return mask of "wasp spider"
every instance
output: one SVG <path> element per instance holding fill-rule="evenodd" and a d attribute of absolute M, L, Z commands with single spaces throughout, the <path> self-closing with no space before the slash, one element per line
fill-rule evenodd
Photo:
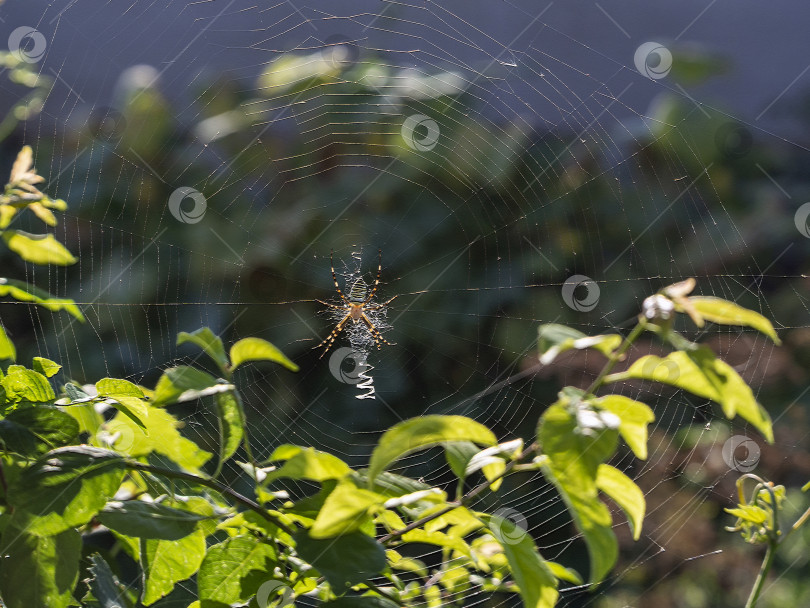
<path fill-rule="evenodd" d="M 319 358 L 322 358 L 334 343 L 340 333 L 351 319 L 354 324 L 361 322 L 366 326 L 379 350 L 382 343 L 393 345 L 383 337 L 365 312 L 383 309 L 398 296 L 395 296 L 383 303 L 375 304 L 369 304 L 375 295 L 380 282 L 382 266 L 380 249 L 377 277 L 370 291 L 361 277 L 352 284 L 348 297 L 341 291 L 334 267 L 333 254 L 330 253 L 331 272 L 335 288 L 342 301 L 341 305 L 334 304 L 319 300 L 315 300 L 327 307 L 345 312 L 345 315 L 325 340 L 313 348 L 317 349 L 323 347 L 323 351 Z"/>

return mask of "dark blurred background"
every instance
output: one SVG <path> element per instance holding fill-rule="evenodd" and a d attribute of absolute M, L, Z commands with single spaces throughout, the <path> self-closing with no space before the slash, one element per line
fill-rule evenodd
<path fill-rule="evenodd" d="M 810 79 L 804 23 L 809 9 L 797 1 L 774 7 L 754 2 L 683 2 L 661 6 L 583 2 L 287 2 L 260 4 L 221 0 L 199 3 L 5 0 L 0 6 L 0 40 L 9 41 L 0 78 L 0 152 L 5 172 L 24 143 L 33 146 L 46 191 L 70 204 L 55 232 L 80 259 L 68 269 L 26 267 L 2 251 L 2 275 L 23 278 L 83 304 L 87 324 L 27 306 L 0 305 L 0 315 L 24 359 L 40 353 L 63 363 L 65 379 L 88 382 L 110 374 L 152 386 L 163 368 L 196 360 L 193 349 L 175 346 L 175 334 L 207 325 L 229 342 L 252 334 L 273 341 L 303 368 L 298 375 L 261 366 L 242 375 L 255 443 L 262 458 L 281 442 L 319 446 L 361 467 L 380 432 L 399 420 L 426 413 L 464 413 L 490 425 L 501 438 L 533 437 L 536 420 L 564 384 L 586 385 L 603 363 L 594 355 L 571 355 L 546 368 L 536 362 L 537 325 L 557 321 L 593 334 L 630 327 L 644 297 L 675 281 L 696 276 L 699 292 L 733 300 L 772 318 L 785 344 L 778 349 L 751 332 L 715 327 L 683 332 L 716 348 L 751 384 L 776 421 L 776 445 L 767 446 L 746 426 L 721 423 L 711 405 L 668 390 L 641 394 L 657 411 L 648 462 L 618 461 L 647 492 L 649 518 L 638 544 L 619 525 L 624 551 L 615 576 L 596 592 L 564 592 L 564 605 L 606 608 L 741 606 L 757 571 L 760 554 L 724 530 L 738 472 L 723 456 L 723 446 L 739 435 L 759 442 L 758 473 L 790 487 L 789 506 L 800 514 L 809 502 L 796 488 L 810 478 L 807 425 L 810 349 L 807 297 L 810 235 L 802 205 L 810 200 Z M 343 336 L 325 357 L 313 349 L 337 322 L 315 299 L 337 301 L 330 271 L 330 251 L 346 292 L 357 277 L 373 283 L 380 249 L 383 256 L 378 302 L 398 296 L 379 318 L 392 345 L 368 351 L 376 399 L 360 400 L 355 366 Z M 588 571 L 583 548 L 541 477 L 515 478 L 500 500 L 525 516 L 545 557 Z M 762 606 L 809 605 L 807 531 L 782 554 Z M 210 403 L 177 409 L 191 437 L 210 449 L 218 437 Z M 453 477 L 439 456 L 408 471 L 440 485 Z M 631 356 L 663 351 L 651 340 L 640 343 Z M 620 388 L 638 397 L 640 387 Z"/>

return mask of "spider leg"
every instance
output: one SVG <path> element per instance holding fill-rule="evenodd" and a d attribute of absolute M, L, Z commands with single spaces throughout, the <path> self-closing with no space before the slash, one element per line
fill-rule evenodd
<path fill-rule="evenodd" d="M 346 308 L 345 306 L 335 305 L 335 304 L 319 300 L 314 300 L 317 302 L 325 306 L 335 309 L 345 310 Z"/>
<path fill-rule="evenodd" d="M 371 311 L 380 309 L 385 307 L 398 297 L 399 296 L 395 296 L 391 298 L 387 301 L 383 303 L 371 305 L 372 306 L 364 306 L 363 309 Z"/>
<path fill-rule="evenodd" d="M 380 282 L 382 266 L 381 257 L 381 248 L 379 251 L 379 256 L 378 271 L 377 276 L 371 291 L 365 300 L 364 304 L 370 301 L 374 296 L 376 292 Z"/>
<path fill-rule="evenodd" d="M 374 339 L 378 349 L 381 349 L 380 341 L 390 346 L 396 345 L 387 341 L 382 335 L 376 327 L 365 314 L 366 313 L 361 313 L 361 318 L 366 325 L 369 331 Z"/>
<path fill-rule="evenodd" d="M 334 284 L 335 287 L 339 295 L 343 301 L 348 303 L 350 302 L 342 292 L 339 285 L 334 267 L 333 256 L 333 251 L 330 251 L 330 258 L 331 272 Z"/>
<path fill-rule="evenodd" d="M 319 344 L 312 349 L 316 349 L 324 347 L 324 349 L 318 359 L 322 358 L 331 347 L 339 334 L 343 329 L 348 321 L 352 316 L 348 313 L 338 324 L 332 332 Z"/>

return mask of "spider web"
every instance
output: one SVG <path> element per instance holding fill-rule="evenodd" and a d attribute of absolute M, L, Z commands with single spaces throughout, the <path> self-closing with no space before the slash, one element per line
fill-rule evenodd
<path fill-rule="evenodd" d="M 65 378 L 87 381 L 110 375 L 149 385 L 170 365 L 203 361 L 173 340 L 177 333 L 208 325 L 230 342 L 250 334 L 271 340 L 302 367 L 298 375 L 258 366 L 242 376 L 258 458 L 265 458 L 282 442 L 322 447 L 361 467 L 382 430 L 403 419 L 430 413 L 466 414 L 490 426 L 500 438 L 532 437 L 537 418 L 566 383 L 586 387 L 603 363 L 595 354 L 576 353 L 546 367 L 536 362 L 537 325 L 561 322 L 590 334 L 628 330 L 645 297 L 670 283 L 696 276 L 699 292 L 734 300 L 775 320 L 780 331 L 806 329 L 805 237 L 794 218 L 800 186 L 751 152 L 750 139 L 806 161 L 807 148 L 757 117 L 740 118 L 694 97 L 675 76 L 690 57 L 674 53 L 683 34 L 659 32 L 673 44 L 641 48 L 656 31 L 633 38 L 602 6 L 587 13 L 629 38 L 624 55 L 606 53 L 578 29 L 560 25 L 563 6 L 527 3 L 446 6 L 419 2 L 298 3 L 184 2 L 134 0 L 125 7 L 77 0 L 25 8 L 13 0 L 0 8 L 4 33 L 25 25 L 42 32 L 48 44 L 36 70 L 55 83 L 41 114 L 4 144 L 10 156 L 21 142 L 32 144 L 49 192 L 70 204 L 56 234 L 80 259 L 71 268 L 15 268 L 25 279 L 82 303 L 87 325 L 28 306 L 3 306 L 4 321 L 32 351 L 63 363 Z M 684 573 L 727 566 L 716 537 L 684 540 L 694 516 L 711 505 L 727 506 L 740 467 L 721 455 L 733 437 L 757 437 L 751 429 L 719 423 L 711 406 L 667 389 L 629 385 L 620 391 L 654 405 L 650 459 L 640 463 L 624 452 L 616 464 L 644 488 L 650 512 L 641 541 L 632 544 L 620 513 L 615 517 L 624 552 L 614 577 L 596 591 L 572 587 L 562 592 L 563 606 L 664 606 Z M 538 475 L 508 484 L 494 505 L 532 533 L 546 559 L 583 565 L 583 548 L 555 493 Z M 691 331 L 686 333 L 717 348 L 767 401 L 796 404 L 804 394 L 773 388 L 786 377 L 797 386 L 796 366 L 757 335 L 732 328 Z M 367 314 L 392 345 L 377 346 L 364 325 L 351 322 L 322 360 L 314 348 L 347 313 L 321 306 L 316 299 L 342 305 L 331 279 L 330 254 L 344 295 L 360 278 L 369 289 L 376 278 L 379 250 L 383 277 L 371 305 L 397 300 Z M 199 403 L 179 411 L 190 435 L 210 449 L 217 440 L 212 410 Z M 399 469 L 443 486 L 454 478 L 443 458 L 417 454 L 402 462 Z M 756 164 L 760 197 L 742 195 L 734 177 Z M 780 439 L 788 451 L 807 445 L 806 425 Z M 641 341 L 631 356 L 664 352 L 654 341 Z M 491 603 L 514 605 L 514 598 L 499 595 Z M 487 594 L 473 594 L 468 604 L 485 603 Z"/>

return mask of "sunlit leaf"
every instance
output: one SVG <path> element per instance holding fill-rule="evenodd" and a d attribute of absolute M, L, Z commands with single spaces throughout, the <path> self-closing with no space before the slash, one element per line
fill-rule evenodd
<path fill-rule="evenodd" d="M 83 524 L 90 520 L 119 489 L 124 473 L 124 464 L 122 458 L 113 452 L 85 446 L 72 446 L 53 450 L 22 471 L 16 483 L 8 489 L 8 500 L 16 509 L 33 516 L 28 526 L 31 533 L 41 535 L 51 535 Z"/>
<path fill-rule="evenodd" d="M 223 370 L 227 368 L 228 364 L 228 359 L 221 339 L 216 336 L 207 326 L 190 333 L 182 332 L 178 335 L 177 344 L 179 346 L 186 343 L 191 343 L 198 346 Z"/>
<path fill-rule="evenodd" d="M 719 324 L 743 326 L 750 327 L 766 335 L 777 344 L 781 343 L 770 321 L 758 313 L 740 306 L 733 302 L 718 298 L 706 296 L 696 296 L 688 298 L 692 305 L 705 320 Z"/>
<path fill-rule="evenodd" d="M 616 502 L 626 515 L 632 531 L 634 540 L 639 540 L 646 507 L 646 503 L 643 492 L 632 480 L 619 470 L 607 464 L 601 464 L 598 469 L 596 481 L 598 489 L 606 494 Z"/>
<path fill-rule="evenodd" d="M 681 388 L 694 394 L 714 401 L 720 404 L 727 418 L 732 419 L 738 414 L 761 432 L 768 442 L 773 442 L 773 434 L 771 420 L 766 410 L 758 403 L 751 389 L 732 367 L 718 358 L 710 349 L 702 347 L 696 350 L 688 352 L 676 351 L 662 358 L 651 355 L 644 356 L 633 363 L 627 371 L 607 376 L 606 381 L 611 382 L 633 378 L 655 381 Z"/>
<path fill-rule="evenodd" d="M 543 469 L 545 476 L 555 485 L 563 499 L 577 527 L 582 533 L 586 542 L 591 562 L 590 582 L 595 583 L 603 579 L 615 563 L 618 555 L 618 545 L 612 529 L 612 518 L 605 504 L 599 500 L 596 480 L 599 466 L 613 455 L 617 446 L 618 432 L 611 421 L 606 421 L 595 412 L 587 402 L 571 401 L 561 394 L 562 400 L 549 407 L 543 415 L 538 428 L 538 437 L 543 453 L 548 457 Z"/>
<path fill-rule="evenodd" d="M 46 358 L 40 357 L 34 357 L 32 366 L 35 371 L 49 378 L 53 377 L 55 375 L 61 370 L 62 366 Z"/>
<path fill-rule="evenodd" d="M 507 558 L 510 571 L 519 589 L 523 604 L 527 608 L 553 608 L 558 598 L 557 581 L 548 565 L 538 552 L 531 535 L 519 529 L 515 523 L 507 519 L 492 514 L 488 522 L 495 538 L 500 543 Z"/>
<path fill-rule="evenodd" d="M 489 429 L 469 418 L 461 416 L 450 416 L 432 415 L 407 420 L 392 427 L 383 434 L 377 446 L 372 453 L 368 471 L 369 484 L 373 484 L 375 477 L 398 459 L 412 452 L 434 446 L 456 441 L 467 441 L 486 446 L 497 444 L 495 436 Z"/>
<path fill-rule="evenodd" d="M 40 305 L 49 310 L 56 311 L 64 310 L 82 322 L 85 320 L 83 315 L 73 300 L 54 297 L 47 292 L 24 282 L 11 279 L 0 278 L 0 296 L 9 296 L 21 302 L 31 302 Z"/>
<path fill-rule="evenodd" d="M 149 412 L 149 405 L 144 401 L 145 396 L 142 390 L 134 384 L 126 380 L 109 378 L 104 378 L 95 384 L 99 396 L 111 399 L 113 407 L 121 411 L 140 426 L 146 428 L 145 422 Z"/>
<path fill-rule="evenodd" d="M 235 369 L 245 362 L 252 361 L 271 361 L 279 364 L 294 372 L 298 371 L 299 367 L 285 356 L 281 351 L 268 341 L 253 337 L 241 339 L 231 347 L 230 354 L 232 368 Z"/>
<path fill-rule="evenodd" d="M 16 350 L 14 344 L 8 336 L 4 328 L 0 325 L 0 361 L 7 359 L 16 360 Z"/>
<path fill-rule="evenodd" d="M 348 475 L 351 471 L 350 467 L 336 456 L 310 448 L 303 448 L 296 446 L 284 445 L 278 447 L 268 460 L 286 460 L 285 464 L 275 471 L 268 473 L 266 480 L 270 481 L 280 478 L 289 478 L 297 480 L 304 479 L 320 482 L 331 479 L 338 479 Z"/>
<path fill-rule="evenodd" d="M 272 578 L 277 561 L 276 551 L 271 545 L 253 536 L 236 536 L 211 547 L 203 560 L 197 579 L 201 608 L 205 608 L 224 605 L 228 606 L 246 601 L 254 594 L 261 583 Z"/>
<path fill-rule="evenodd" d="M 348 480 L 339 484 L 328 496 L 309 532 L 312 538 L 320 539 L 332 537 L 358 530 L 379 509 L 385 501 L 385 497 L 371 491 L 358 488 Z"/>
<path fill-rule="evenodd" d="M 568 350 L 592 348 L 609 357 L 622 342 L 622 337 L 617 334 L 589 336 L 575 329 L 559 324 L 545 324 L 538 327 L 538 346 L 540 362 L 545 365 L 551 364 L 558 355 Z"/>
<path fill-rule="evenodd" d="M 140 551 L 141 557 L 141 565 L 144 575 L 144 582 L 141 599 L 142 603 L 147 606 L 155 602 L 172 591 L 176 583 L 184 580 L 190 577 L 198 571 L 205 555 L 206 546 L 205 535 L 202 530 L 199 529 L 179 540 L 141 539 Z"/>
<path fill-rule="evenodd" d="M 78 260 L 58 241 L 50 234 L 36 235 L 21 231 L 8 229 L 2 232 L 2 236 L 8 247 L 26 261 L 43 265 L 51 264 L 58 265 L 70 265 Z"/>
<path fill-rule="evenodd" d="M 569 582 L 575 585 L 583 585 L 583 580 L 577 571 L 566 567 L 558 563 L 550 561 L 545 561 L 546 564 L 557 579 Z"/>
<path fill-rule="evenodd" d="M 178 430 L 183 424 L 163 408 L 150 407 L 148 415 L 145 420 L 147 429 L 143 429 L 132 420 L 121 413 L 105 425 L 110 435 L 119 437 L 119 441 L 112 446 L 120 452 L 133 456 L 146 456 L 154 451 L 167 457 L 184 469 L 195 472 L 211 457 L 210 453 L 203 450 L 192 441 L 182 436 Z"/>
<path fill-rule="evenodd" d="M 7 368 L 6 374 L 0 382 L 5 390 L 7 400 L 16 403 L 51 403 L 55 400 L 56 396 L 50 383 L 46 377 L 39 373 L 19 365 L 12 365 Z"/>
<path fill-rule="evenodd" d="M 216 378 L 206 372 L 190 366 L 180 366 L 167 369 L 159 379 L 154 391 L 153 405 L 162 406 L 185 401 L 195 400 L 205 395 L 227 390 L 230 385 L 219 383 Z M 213 389 L 209 393 L 206 389 Z"/>
<path fill-rule="evenodd" d="M 215 394 L 220 434 L 220 461 L 220 466 L 236 452 L 244 436 L 244 416 L 241 405 L 233 390 Z"/>
<path fill-rule="evenodd" d="M 620 395 L 607 395 L 593 400 L 595 405 L 616 415 L 621 421 L 618 428 L 619 432 L 624 440 L 638 458 L 647 459 L 647 441 L 648 437 L 647 426 L 656 419 L 651 408 L 645 404 Z"/>

